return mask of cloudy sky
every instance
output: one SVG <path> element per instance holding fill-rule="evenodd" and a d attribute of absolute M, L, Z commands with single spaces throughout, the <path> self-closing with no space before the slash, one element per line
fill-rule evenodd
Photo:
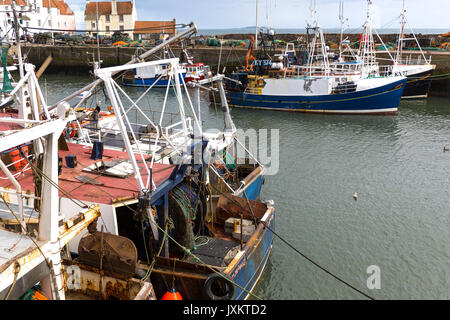
<path fill-rule="evenodd" d="M 195 22 L 199 29 L 236 28 L 255 25 L 256 0 L 136 0 L 139 20 L 171 20 L 175 17 L 179 23 Z M 258 0 L 259 14 L 259 25 L 266 25 L 267 17 L 267 12 L 270 12 L 270 24 L 275 28 L 304 28 L 309 15 L 309 8 L 310 0 Z M 407 16 L 412 28 L 441 28 L 450 29 L 450 0 L 406 0 Z M 398 17 L 402 7 L 402 0 L 373 0 L 373 18 L 376 28 L 398 28 Z M 340 26 L 338 18 L 339 0 L 316 0 L 316 7 L 319 17 L 319 22 L 323 28 L 334 28 Z M 344 0 L 344 14 L 348 19 L 349 28 L 359 28 L 365 20 L 367 0 Z M 76 14 L 78 28 L 84 28 L 84 16 L 85 0 L 65 0 Z"/>

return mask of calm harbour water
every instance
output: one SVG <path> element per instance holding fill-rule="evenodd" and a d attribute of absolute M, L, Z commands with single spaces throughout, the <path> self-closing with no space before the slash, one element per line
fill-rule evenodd
<path fill-rule="evenodd" d="M 262 198 L 274 200 L 277 212 L 276 231 L 303 253 L 356 287 L 377 299 L 449 299 L 449 274 L 450 152 L 443 152 L 444 146 L 450 146 L 450 99 L 430 97 L 427 101 L 402 101 L 397 116 L 371 116 L 321 115 L 232 109 L 232 116 L 237 127 L 244 129 L 279 129 L 280 148 L 279 159 L 280 167 L 277 175 L 267 177 Z M 275 239 L 271 257 L 254 293 L 264 299 L 360 299 L 364 298 L 308 262 L 279 240 Z M 90 82 L 89 78 L 51 75 L 41 77 L 41 84 L 47 88 L 48 102 L 53 103 Z M 367 267 L 375 264 L 381 268 L 381 290 L 369 290 L 366 285 Z M 205 104 L 202 110 L 202 117 L 207 127 L 214 127 L 217 122 L 215 106 Z M 158 90 L 147 102 L 156 111 L 164 98 L 164 90 Z M 137 97 L 143 89 L 127 89 L 131 96 Z M 170 94 L 169 99 L 172 109 L 175 105 L 175 96 Z M 356 202 L 352 196 L 356 191 L 359 196 Z"/>

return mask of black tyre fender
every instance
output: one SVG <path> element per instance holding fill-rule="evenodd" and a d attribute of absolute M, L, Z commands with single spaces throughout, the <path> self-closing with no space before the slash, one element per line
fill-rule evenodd
<path fill-rule="evenodd" d="M 222 275 L 215 273 L 213 273 L 209 275 L 205 281 L 204 285 L 204 289 L 207 296 L 212 300 L 231 300 L 233 297 L 235 293 L 235 286 L 231 281 L 230 277 L 226 275 L 222 274 Z M 223 296 L 219 296 L 214 293 L 212 287 L 216 282 L 221 282 L 225 284 L 227 287 L 227 292 L 228 293 Z"/>

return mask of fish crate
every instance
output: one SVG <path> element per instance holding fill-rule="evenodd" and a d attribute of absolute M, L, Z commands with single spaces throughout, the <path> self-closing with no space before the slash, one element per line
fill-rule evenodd
<path fill-rule="evenodd" d="M 248 241 L 255 231 L 256 230 L 255 225 L 251 224 L 253 225 L 245 226 L 243 227 L 242 232 L 242 240 L 244 243 Z M 235 231 L 233 232 L 232 233 L 233 238 L 240 240 L 241 238 L 241 230 L 240 226 L 237 226 Z"/>
<path fill-rule="evenodd" d="M 241 238 L 241 228 L 242 230 L 242 237 L 244 242 L 246 242 L 251 236 L 255 230 L 256 229 L 254 224 L 253 221 L 246 219 L 242 219 L 242 229 L 241 226 L 241 219 L 239 218 L 233 218 L 231 217 L 226 220 L 224 225 L 225 229 L 225 233 L 233 236 L 233 238 L 240 240 Z"/>

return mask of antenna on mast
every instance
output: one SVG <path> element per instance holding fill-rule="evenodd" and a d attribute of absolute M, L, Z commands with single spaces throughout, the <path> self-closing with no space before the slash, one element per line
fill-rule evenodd
<path fill-rule="evenodd" d="M 339 61 L 343 62 L 342 55 L 342 50 L 343 52 L 342 46 L 343 40 L 343 36 L 345 25 L 345 24 L 348 20 L 348 18 L 345 18 L 344 15 L 344 5 L 343 0 L 340 0 L 339 7 L 339 19 L 341 23 L 340 43 L 339 46 Z"/>
<path fill-rule="evenodd" d="M 317 27 L 318 22 L 317 15 L 316 6 L 316 2 L 315 0 L 311 0 L 310 3 L 310 20 L 308 23 L 308 27 L 313 28 Z"/>
<path fill-rule="evenodd" d="M 256 17 L 255 34 L 255 50 L 257 50 L 258 46 L 258 0 L 256 0 Z"/>

